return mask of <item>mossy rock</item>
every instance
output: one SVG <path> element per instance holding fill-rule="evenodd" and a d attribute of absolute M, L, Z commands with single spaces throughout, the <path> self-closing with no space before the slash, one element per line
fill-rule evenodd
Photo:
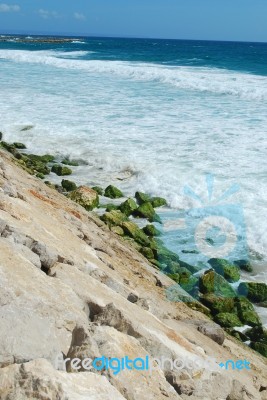
<path fill-rule="evenodd" d="M 14 145 L 16 149 L 26 149 L 26 148 L 25 144 L 18 142 L 14 142 L 13 145 Z"/>
<path fill-rule="evenodd" d="M 65 176 L 70 175 L 72 174 L 72 170 L 66 166 L 65 166 L 58 164 L 54 164 L 52 167 L 51 171 L 55 173 L 56 175 L 61 176 Z"/>
<path fill-rule="evenodd" d="M 35 176 L 40 179 L 44 179 L 45 177 L 45 175 L 41 173 L 37 173 Z"/>
<path fill-rule="evenodd" d="M 243 297 L 238 298 L 238 296 L 235 301 L 235 305 L 237 310 L 237 314 L 241 321 L 245 324 L 252 326 L 256 326 L 261 324 L 261 321 L 257 313 L 254 309 L 253 305 L 247 298 Z"/>
<path fill-rule="evenodd" d="M 28 156 L 27 154 L 27 158 L 31 159 L 33 161 L 39 161 L 43 163 L 47 163 L 52 162 L 56 159 L 55 158 L 53 155 L 48 154 L 42 155 L 43 156 L 33 154 L 29 154 Z"/>
<path fill-rule="evenodd" d="M 199 284 L 200 291 L 204 294 L 209 293 L 214 293 L 218 296 L 229 297 L 236 297 L 236 293 L 229 283 L 220 275 L 215 272 L 215 271 L 210 270 L 206 272 L 200 277 Z"/>
<path fill-rule="evenodd" d="M 199 280 L 197 277 L 191 276 L 190 276 L 188 280 L 184 281 L 183 282 L 183 278 L 180 274 L 180 281 L 179 281 L 181 286 L 184 290 L 194 296 L 195 292 L 198 292 Z"/>
<path fill-rule="evenodd" d="M 246 335 L 253 341 L 258 342 L 262 342 L 266 344 L 267 344 L 267 329 L 262 326 L 263 325 L 259 325 L 252 328 L 248 331 L 247 330 Z"/>
<path fill-rule="evenodd" d="M 239 267 L 233 264 L 230 264 L 227 260 L 223 259 L 215 258 L 213 258 L 208 261 L 209 263 L 216 272 L 221 275 L 227 280 L 230 282 L 237 282 L 240 278 L 240 271 Z"/>
<path fill-rule="evenodd" d="M 243 325 L 238 316 L 232 313 L 220 313 L 215 316 L 215 321 L 218 323 L 223 327 L 229 328 L 241 326 Z"/>
<path fill-rule="evenodd" d="M 180 284 L 186 284 L 190 281 L 191 275 L 190 271 L 189 271 L 185 268 L 181 267 L 183 268 L 179 268 L 179 270 L 177 270 L 177 274 L 178 272 L 180 276 Z M 198 279 L 197 280 L 198 282 Z"/>
<path fill-rule="evenodd" d="M 146 235 L 151 236 L 149 237 L 160 236 L 161 234 L 161 233 L 153 224 L 149 224 L 147 225 L 143 228 L 142 229 Z"/>
<path fill-rule="evenodd" d="M 73 191 L 68 194 L 68 197 L 75 202 L 80 205 L 88 211 L 90 211 L 97 207 L 99 204 L 99 197 L 97 193 L 93 190 L 90 188 L 86 186 L 80 186 L 80 187 Z"/>
<path fill-rule="evenodd" d="M 179 263 L 179 256 L 175 253 L 169 250 L 164 246 L 160 244 L 159 243 L 156 252 L 156 257 L 158 261 L 162 264 L 168 264 L 172 261 Z"/>
<path fill-rule="evenodd" d="M 132 215 L 132 214 L 138 207 L 134 199 L 130 198 L 129 198 L 119 206 L 119 208 L 124 214 L 128 216 Z"/>
<path fill-rule="evenodd" d="M 258 352 L 265 357 L 267 357 L 267 344 L 260 342 L 251 342 L 250 347 L 256 351 Z"/>
<path fill-rule="evenodd" d="M 112 226 L 111 229 L 112 232 L 120 236 L 123 236 L 124 234 L 124 233 L 123 229 L 119 226 Z"/>
<path fill-rule="evenodd" d="M 235 301 L 234 303 L 234 298 L 225 297 L 221 296 L 217 296 L 213 293 L 212 293 L 202 296 L 201 299 L 202 303 L 210 309 L 213 315 L 220 313 L 230 313 L 234 311 Z"/>
<path fill-rule="evenodd" d="M 106 207 L 106 211 L 109 212 L 113 210 L 118 210 L 119 208 L 120 207 L 114 204 L 108 204 L 104 207 Z"/>
<path fill-rule="evenodd" d="M 154 255 L 153 250 L 149 247 L 142 247 L 140 251 L 144 256 L 145 257 L 149 260 L 153 260 L 154 259 Z"/>
<path fill-rule="evenodd" d="M 52 182 L 45 180 L 47 181 L 44 181 L 45 184 L 52 189 L 56 189 L 55 184 L 52 183 Z"/>
<path fill-rule="evenodd" d="M 109 226 L 120 226 L 123 221 L 127 221 L 127 216 L 124 216 L 126 215 L 120 212 L 122 211 L 116 210 L 112 210 L 104 214 L 99 218 Z"/>
<path fill-rule="evenodd" d="M 67 159 L 69 158 L 64 158 L 61 162 L 62 164 L 70 166 L 79 166 L 79 163 L 78 162 L 73 160 L 74 161 Z"/>
<path fill-rule="evenodd" d="M 241 282 L 238 288 L 238 291 L 241 295 L 246 297 L 253 302 L 263 302 L 267 300 L 267 286 L 265 283 L 253 282 Z"/>
<path fill-rule="evenodd" d="M 138 191 L 135 193 L 135 197 L 136 199 L 138 204 L 140 205 L 147 202 L 150 202 L 151 198 L 148 194 Z"/>
<path fill-rule="evenodd" d="M 167 273 L 166 275 L 170 278 L 177 283 L 179 283 L 180 279 L 180 275 L 177 273 Z"/>
<path fill-rule="evenodd" d="M 105 189 L 104 196 L 106 197 L 114 199 L 123 197 L 123 192 L 122 194 L 121 190 L 116 187 L 112 185 L 110 185 Z"/>
<path fill-rule="evenodd" d="M 253 270 L 252 266 L 248 260 L 238 260 L 233 263 L 240 268 L 240 269 L 245 271 L 248 272 L 252 272 Z"/>
<path fill-rule="evenodd" d="M 66 190 L 68 192 L 69 192 L 73 191 L 77 189 L 77 186 L 75 182 L 68 180 L 63 179 L 61 182 L 61 184 L 62 188 Z"/>
<path fill-rule="evenodd" d="M 124 231 L 125 235 L 127 235 L 131 237 L 138 243 L 144 246 L 148 246 L 149 244 L 149 240 L 142 230 L 134 223 L 130 221 L 124 221 L 126 222 L 122 222 L 120 226 L 121 226 Z"/>
<path fill-rule="evenodd" d="M 92 189 L 96 191 L 98 194 L 98 195 L 103 196 L 104 191 L 103 188 L 102 188 L 98 186 L 93 186 Z"/>
<path fill-rule="evenodd" d="M 199 271 L 200 269 L 200 268 L 187 263 L 181 260 L 179 260 L 180 267 L 186 268 L 188 270 L 193 274 Z"/>
<path fill-rule="evenodd" d="M 235 329 L 228 328 L 224 329 L 232 336 L 236 338 L 238 340 L 242 342 L 244 342 L 248 340 L 248 337 L 243 333 L 235 330 Z"/>
<path fill-rule="evenodd" d="M 29 155 L 23 155 L 22 159 L 24 162 L 27 168 L 31 169 L 34 173 L 40 173 L 44 175 L 46 175 L 50 173 L 50 169 L 47 165 L 47 161 L 43 161 L 42 156 Z"/>
<path fill-rule="evenodd" d="M 164 198 L 160 197 L 152 197 L 150 201 L 153 207 L 156 208 L 160 207 L 165 206 L 167 205 L 167 201 Z"/>
<path fill-rule="evenodd" d="M 144 218 L 148 219 L 150 222 L 156 221 L 156 213 L 154 209 L 151 204 L 152 203 L 146 202 L 144 203 L 143 203 L 134 211 L 133 215 L 137 217 Z"/>

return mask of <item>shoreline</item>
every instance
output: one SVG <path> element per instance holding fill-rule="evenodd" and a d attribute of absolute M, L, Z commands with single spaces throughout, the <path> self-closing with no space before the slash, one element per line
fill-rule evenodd
<path fill-rule="evenodd" d="M 210 283 L 204 281 L 206 276 L 214 277 L 220 280 L 220 285 L 218 294 L 219 298 L 231 292 L 231 288 L 245 281 L 249 282 L 254 281 L 249 279 L 250 275 L 246 274 L 247 279 L 243 280 L 241 276 L 242 268 L 247 269 L 252 273 L 250 264 L 246 261 L 241 269 L 225 260 L 218 260 L 215 264 L 205 268 L 206 272 L 202 275 L 204 270 L 181 260 L 179 255 L 166 248 L 160 238 L 161 234 L 155 226 L 154 222 L 159 228 L 161 223 L 160 218 L 157 213 L 158 207 L 167 206 L 166 200 L 159 197 L 152 197 L 145 193 L 137 192 L 135 198 L 128 198 L 116 187 L 109 185 L 105 190 L 98 186 L 86 189 L 86 186 L 78 186 L 68 178 L 78 164 L 75 160 L 65 159 L 60 160 L 51 155 L 37 156 L 28 154 L 26 147 L 23 143 L 8 144 L 2 141 L 2 146 L 13 155 L 21 167 L 45 182 L 49 187 L 54 189 L 75 201 L 89 211 L 94 209 L 111 231 L 131 243 L 154 267 L 172 279 L 174 284 L 179 284 L 188 294 L 187 302 L 193 308 L 203 312 L 211 317 L 235 337 L 244 342 L 249 340 L 248 336 L 239 334 L 240 330 L 234 328 L 243 324 L 251 326 L 250 330 L 259 325 L 257 314 L 252 308 L 252 304 L 248 301 L 239 307 L 235 300 L 231 313 L 241 307 L 241 312 L 237 311 L 237 318 L 233 319 L 228 315 L 228 304 L 218 312 L 212 305 L 209 299 L 212 292 L 209 287 Z M 54 184 L 46 180 L 52 170 L 62 180 L 61 184 Z M 259 304 L 255 303 L 256 309 L 264 311 L 266 306 L 259 308 Z M 238 296 L 238 290 L 236 286 L 237 294 L 230 293 L 230 297 Z M 262 301 L 266 303 L 267 297 Z M 102 203 L 99 199 L 106 200 Z M 221 292 L 221 284 L 224 288 Z M 249 315 L 243 313 L 248 311 Z M 142 221 L 141 226 L 138 221 Z M 229 274 L 229 269 L 233 270 Z"/>

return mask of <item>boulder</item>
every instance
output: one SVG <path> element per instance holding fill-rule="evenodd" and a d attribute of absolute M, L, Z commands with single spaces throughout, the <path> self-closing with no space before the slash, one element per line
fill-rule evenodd
<path fill-rule="evenodd" d="M 243 270 L 247 272 L 252 272 L 253 270 L 252 266 L 248 260 L 238 260 L 233 263 L 238 266 L 241 270 Z"/>
<path fill-rule="evenodd" d="M 251 342 L 250 347 L 251 345 L 251 348 L 255 350 L 261 354 L 265 357 L 267 358 L 267 343 L 257 342 Z"/>
<path fill-rule="evenodd" d="M 61 182 L 61 186 L 68 192 L 73 191 L 77 189 L 77 184 L 76 186 L 75 182 L 68 180 L 63 179 Z"/>
<path fill-rule="evenodd" d="M 105 189 L 104 196 L 106 197 L 114 199 L 123 197 L 123 193 L 116 187 L 112 185 L 110 185 Z"/>
<path fill-rule="evenodd" d="M 18 142 L 14 142 L 13 145 L 18 149 L 26 149 L 26 148 L 25 144 Z"/>
<path fill-rule="evenodd" d="M 240 320 L 237 315 L 230 313 L 220 313 L 215 316 L 215 321 L 220 324 L 220 326 L 228 328 L 236 327 L 244 325 L 243 324 Z"/>
<path fill-rule="evenodd" d="M 69 198 L 77 203 L 83 207 L 88 211 L 90 211 L 97 207 L 99 203 L 99 197 L 97 193 L 92 189 L 86 186 L 80 186 L 79 188 L 71 192 L 68 196 Z"/>
<path fill-rule="evenodd" d="M 237 310 L 237 314 L 240 319 L 244 324 L 252 326 L 256 326 L 261 324 L 261 321 L 252 304 L 249 300 L 243 297 L 236 299 L 235 303 Z"/>
<path fill-rule="evenodd" d="M 161 232 L 152 224 L 149 224 L 147 225 L 143 228 L 142 229 L 146 235 L 153 237 L 156 236 L 160 236 Z"/>
<path fill-rule="evenodd" d="M 235 291 L 234 290 L 231 286 L 222 276 L 211 270 L 210 270 L 206 272 L 200 277 L 199 284 L 199 288 L 201 292 L 205 294 L 208 293 L 213 293 L 217 295 L 217 296 L 230 297 L 235 297 L 236 295 Z"/>
<path fill-rule="evenodd" d="M 155 208 L 163 206 L 166 206 L 167 205 L 167 201 L 164 198 L 160 197 L 152 197 L 150 201 L 153 207 Z"/>
<path fill-rule="evenodd" d="M 217 295 L 213 293 L 209 293 L 202 296 L 201 295 L 201 300 L 204 305 L 205 305 L 211 310 L 212 314 L 223 313 L 225 312 L 230 313 L 234 311 L 235 302 L 233 297 L 228 298 L 230 297 L 217 296 Z"/>
<path fill-rule="evenodd" d="M 104 192 L 104 191 L 101 187 L 97 186 L 92 187 L 93 190 L 97 192 L 99 196 L 102 196 Z"/>
<path fill-rule="evenodd" d="M 127 221 L 127 218 L 121 211 L 117 210 L 113 210 L 106 213 L 101 216 L 101 220 L 111 227 L 112 226 L 119 226 L 121 225 L 123 221 Z"/>
<path fill-rule="evenodd" d="M 265 283 L 253 282 L 241 282 L 238 288 L 239 293 L 243 296 L 245 296 L 250 300 L 253 302 L 263 302 L 267 300 L 267 286 Z"/>
<path fill-rule="evenodd" d="M 124 233 L 132 238 L 138 243 L 142 245 L 149 246 L 149 240 L 142 230 L 134 223 L 130 221 L 126 221 L 121 223 L 121 226 L 124 231 Z"/>
<path fill-rule="evenodd" d="M 156 213 L 154 209 L 151 204 L 152 203 L 146 202 L 144 203 L 142 203 L 133 213 L 133 215 L 137 217 L 149 219 L 148 220 L 151 222 L 160 220 Z"/>
<path fill-rule="evenodd" d="M 126 216 L 130 216 L 138 207 L 134 199 L 130 198 L 129 198 L 119 206 L 120 211 L 126 215 Z"/>
<path fill-rule="evenodd" d="M 63 176 L 70 175 L 72 174 L 72 170 L 66 166 L 63 166 L 59 164 L 54 164 L 52 167 L 51 172 L 52 172 L 59 176 Z"/>
<path fill-rule="evenodd" d="M 140 205 L 147 202 L 150 202 L 151 198 L 149 195 L 139 191 L 138 190 L 135 194 L 135 198 L 136 198 L 138 204 Z"/>
<path fill-rule="evenodd" d="M 209 263 L 216 272 L 221 275 L 227 280 L 230 282 L 235 282 L 239 280 L 240 278 L 240 271 L 239 267 L 233 264 L 230 264 L 227 260 L 223 259 L 215 258 L 213 258 L 208 261 Z"/>

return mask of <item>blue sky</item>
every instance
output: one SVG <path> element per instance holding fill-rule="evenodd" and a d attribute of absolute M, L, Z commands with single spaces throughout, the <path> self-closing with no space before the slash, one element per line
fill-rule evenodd
<path fill-rule="evenodd" d="M 193 39 L 226 40 L 255 41 L 267 41 L 267 0 L 74 0 L 0 0 L 0 32 L 84 35 L 170 38 Z"/>

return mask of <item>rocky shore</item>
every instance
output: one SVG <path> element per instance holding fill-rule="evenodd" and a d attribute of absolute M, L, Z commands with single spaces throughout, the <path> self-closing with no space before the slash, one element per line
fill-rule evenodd
<path fill-rule="evenodd" d="M 8 144 L 0 138 L 0 246 L 1 250 L 0 267 L 1 280 L 0 303 L 1 320 L 0 333 L 0 399 L 140 399 L 240 399 L 267 399 L 267 333 L 252 305 L 267 302 L 267 286 L 263 283 L 241 283 L 236 292 L 231 284 L 240 280 L 240 269 L 251 269 L 246 260 L 239 260 L 233 265 L 222 259 L 209 259 L 210 269 L 199 276 L 199 268 L 181 261 L 178 256 L 164 246 L 154 222 L 161 223 L 156 208 L 167 205 L 164 199 L 137 192 L 134 198 L 125 198 L 119 188 L 110 185 L 106 188 L 79 186 L 69 178 L 78 163 L 74 160 L 57 159 L 52 155 L 37 156 L 29 153 L 22 143 Z M 212 372 L 204 368 L 187 368 L 177 371 L 170 370 L 169 366 L 157 367 L 150 376 L 148 371 L 123 371 L 115 376 L 110 370 L 75 373 L 67 363 L 67 371 L 55 371 L 55 359 L 59 355 L 72 359 L 82 356 L 94 358 L 103 355 L 107 357 L 142 356 L 177 358 L 186 357 L 192 361 L 196 356 L 204 359 L 215 357 L 218 363 L 230 360 L 248 360 L 252 370 L 225 370 L 221 368 Z M 51 173 L 62 177 L 61 184 L 53 184 L 49 179 Z M 148 221 L 142 229 L 136 223 L 139 218 Z M 241 332 L 238 327 L 248 325 L 247 331 Z"/>
<path fill-rule="evenodd" d="M 54 44 L 71 43 L 74 41 L 80 40 L 80 37 L 79 39 L 75 38 L 68 38 L 52 37 L 40 36 L 36 36 L 30 37 L 32 36 L 24 37 L 26 36 L 8 35 L 3 35 L 1 36 L 0 37 L 0 42 L 7 42 L 14 41 L 20 43 L 45 43 Z"/>

